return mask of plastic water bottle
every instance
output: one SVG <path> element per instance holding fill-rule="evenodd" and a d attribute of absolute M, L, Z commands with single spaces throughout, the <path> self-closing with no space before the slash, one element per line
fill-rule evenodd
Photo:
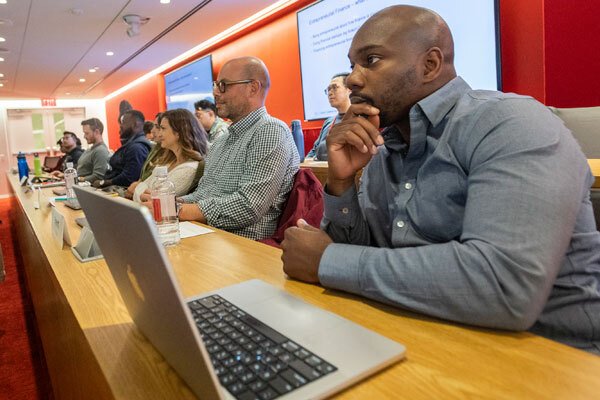
<path fill-rule="evenodd" d="M 67 201 L 72 201 L 76 200 L 76 196 L 73 187 L 76 183 L 77 179 L 77 172 L 73 166 L 73 162 L 68 162 L 67 167 L 64 171 L 64 177 L 66 189 L 66 195 Z"/>
<path fill-rule="evenodd" d="M 26 160 L 26 156 L 20 152 L 19 152 L 17 157 L 18 161 L 19 181 L 21 181 L 23 177 L 28 177 L 29 173 L 29 168 Z"/>
<path fill-rule="evenodd" d="M 42 170 L 40 158 L 38 153 L 34 153 L 34 172 L 35 176 L 40 177 L 42 174 Z"/>
<path fill-rule="evenodd" d="M 297 148 L 300 159 L 300 162 L 304 162 L 305 158 L 304 143 L 303 130 L 302 132 L 301 124 L 299 120 L 293 120 L 291 123 L 291 129 L 293 138 Z"/>
<path fill-rule="evenodd" d="M 154 169 L 157 178 L 151 188 L 151 195 L 153 206 L 154 219 L 157 227 L 159 238 L 163 246 L 172 246 L 180 243 L 179 225 L 176 208 L 176 192 L 173 183 L 167 179 L 167 166 L 159 166 Z"/>

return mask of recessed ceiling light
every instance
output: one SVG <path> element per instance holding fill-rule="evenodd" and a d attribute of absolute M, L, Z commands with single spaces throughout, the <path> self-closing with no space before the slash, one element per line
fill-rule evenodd
<path fill-rule="evenodd" d="M 4 60 L 4 58 L 0 57 L 0 62 L 3 62 Z"/>
<path fill-rule="evenodd" d="M 169 4 L 170 2 L 170 0 L 160 0 L 160 3 L 163 4 Z"/>
<path fill-rule="evenodd" d="M 4 42 L 7 40 L 3 37 L 0 37 L 0 42 Z"/>
<path fill-rule="evenodd" d="M 7 4 L 7 0 L 0 0 L 0 4 Z"/>
<path fill-rule="evenodd" d="M 85 82 L 86 81 L 85 78 L 80 78 L 79 81 L 81 82 Z"/>
<path fill-rule="evenodd" d="M 3 87 L 5 85 L 2 83 L 0 83 L 0 87 Z"/>
<path fill-rule="evenodd" d="M 4 77 L 4 74 L 2 73 L 0 73 L 0 78 Z"/>
<path fill-rule="evenodd" d="M 96 72 L 96 69 L 89 69 L 89 72 L 94 73 Z"/>
<path fill-rule="evenodd" d="M 72 94 L 69 92 L 64 93 L 67 95 L 68 95 Z"/>
<path fill-rule="evenodd" d="M 106 52 L 106 55 L 108 56 L 112 56 L 115 54 L 113 53 L 115 52 L 110 51 Z"/>

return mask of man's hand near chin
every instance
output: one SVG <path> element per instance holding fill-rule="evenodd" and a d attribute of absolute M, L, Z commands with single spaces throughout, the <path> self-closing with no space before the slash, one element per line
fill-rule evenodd
<path fill-rule="evenodd" d="M 284 272 L 290 277 L 299 280 L 311 283 L 319 283 L 318 273 L 320 260 L 327 246 L 333 242 L 327 234 L 319 229 L 308 225 L 303 219 L 299 219 L 297 223 L 297 227 L 290 227 L 285 232 L 284 241 L 280 244 L 283 251 L 282 258 Z"/>

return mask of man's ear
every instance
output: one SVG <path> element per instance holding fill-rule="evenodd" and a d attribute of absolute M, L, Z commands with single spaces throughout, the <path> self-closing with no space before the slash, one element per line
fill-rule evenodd
<path fill-rule="evenodd" d="M 424 54 L 423 59 L 423 78 L 424 82 L 428 83 L 434 81 L 440 75 L 444 61 L 444 57 L 443 53 L 439 47 L 432 47 Z"/>

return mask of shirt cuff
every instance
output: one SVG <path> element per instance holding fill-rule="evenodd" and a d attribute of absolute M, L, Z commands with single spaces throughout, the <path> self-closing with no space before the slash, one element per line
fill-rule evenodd
<path fill-rule="evenodd" d="M 326 192 L 326 186 L 323 190 L 324 204 L 324 209 L 323 220 L 334 221 L 336 225 L 342 228 L 349 228 L 355 215 L 360 212 L 356 187 L 353 185 L 340 196 L 335 196 L 331 195 Z"/>
<path fill-rule="evenodd" d="M 318 275 L 320 283 L 325 287 L 337 289 L 353 293 L 360 294 L 360 260 L 364 247 L 355 245 L 341 244 L 330 244 L 326 249 L 322 256 L 320 261 Z"/>

